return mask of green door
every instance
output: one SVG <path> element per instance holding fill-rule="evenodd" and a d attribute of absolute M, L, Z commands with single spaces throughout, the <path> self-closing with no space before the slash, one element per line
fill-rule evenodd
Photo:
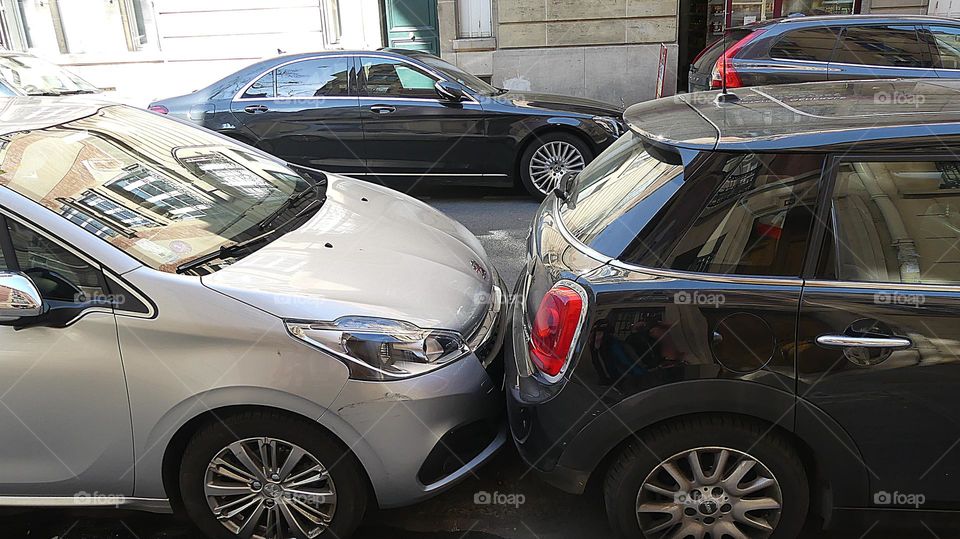
<path fill-rule="evenodd" d="M 437 11 L 437 0 L 383 0 L 385 11 L 385 24 L 386 40 L 389 47 L 419 50 L 439 55 L 439 37 Z"/>

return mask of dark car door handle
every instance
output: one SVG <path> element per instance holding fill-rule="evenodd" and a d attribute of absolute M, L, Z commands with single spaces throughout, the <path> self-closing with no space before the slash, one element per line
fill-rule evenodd
<path fill-rule="evenodd" d="M 821 335 L 816 338 L 817 344 L 830 348 L 847 348 L 854 347 L 871 348 L 894 349 L 903 349 L 908 348 L 913 345 L 909 339 L 900 337 L 856 337 L 844 335 Z"/>
<path fill-rule="evenodd" d="M 371 111 L 378 114 L 389 114 L 395 112 L 396 108 L 392 106 L 386 105 L 374 105 L 370 107 Z"/>
<path fill-rule="evenodd" d="M 245 113 L 254 114 L 266 112 L 269 110 L 267 106 L 263 105 L 249 105 L 244 108 Z"/>

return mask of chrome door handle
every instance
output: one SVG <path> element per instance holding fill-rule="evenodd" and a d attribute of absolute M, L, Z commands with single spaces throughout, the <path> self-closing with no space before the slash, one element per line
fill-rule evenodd
<path fill-rule="evenodd" d="M 855 347 L 870 348 L 893 349 L 903 349 L 911 347 L 912 343 L 909 339 L 900 337 L 856 337 L 844 335 L 821 335 L 816 338 L 816 343 L 824 347 L 833 348 L 846 348 Z"/>
<path fill-rule="evenodd" d="M 249 105 L 244 108 L 245 113 L 254 114 L 266 112 L 269 110 L 267 106 L 263 105 Z"/>
<path fill-rule="evenodd" d="M 370 107 L 370 111 L 380 114 L 388 114 L 392 113 L 396 111 L 395 107 L 387 105 L 374 105 Z"/>

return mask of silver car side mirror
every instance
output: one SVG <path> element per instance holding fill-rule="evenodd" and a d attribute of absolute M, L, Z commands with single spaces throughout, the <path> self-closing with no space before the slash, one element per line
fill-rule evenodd
<path fill-rule="evenodd" d="M 30 278 L 20 273 L 0 272 L 0 322 L 10 322 L 24 318 L 41 316 L 43 309 L 43 301 L 39 290 Z"/>

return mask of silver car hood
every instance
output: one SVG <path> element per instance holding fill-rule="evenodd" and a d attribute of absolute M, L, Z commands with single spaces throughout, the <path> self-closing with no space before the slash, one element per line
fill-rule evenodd
<path fill-rule="evenodd" d="M 210 288 L 283 318 L 314 320 L 330 320 L 349 315 L 365 315 L 404 320 L 426 328 L 440 328 L 468 332 L 478 325 L 487 311 L 495 273 L 479 241 L 462 225 L 416 199 L 381 186 L 335 175 L 328 175 L 327 199 L 320 211 L 306 223 L 230 266 L 202 278 L 203 283 Z"/>

